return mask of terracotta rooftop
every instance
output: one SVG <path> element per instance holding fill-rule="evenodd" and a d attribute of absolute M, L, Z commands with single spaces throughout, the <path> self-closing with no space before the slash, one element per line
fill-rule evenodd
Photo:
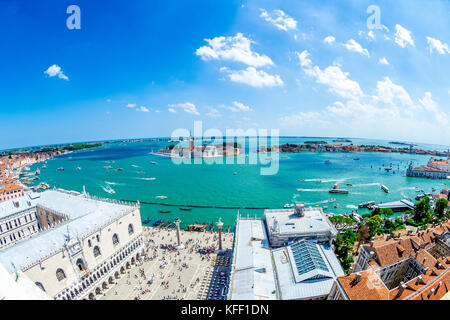
<path fill-rule="evenodd" d="M 350 300 L 387 300 L 389 296 L 389 291 L 385 285 L 376 273 L 371 269 L 366 270 L 358 273 L 353 273 L 346 276 L 338 277 L 337 280 L 343 289 Z"/>
<path fill-rule="evenodd" d="M 382 240 L 374 241 L 373 245 L 363 245 L 367 252 L 373 251 L 375 254 L 375 260 L 379 267 L 387 266 L 407 258 L 412 255 L 421 248 L 430 248 L 436 241 L 438 236 L 447 231 L 450 231 L 450 220 L 447 221 L 439 225 L 417 233 L 400 237 L 398 239 Z"/>
<path fill-rule="evenodd" d="M 440 272 L 436 270 L 432 269 L 402 285 L 390 291 L 389 298 L 391 300 L 439 300 L 450 291 L 450 267 L 445 270 Z"/>
<path fill-rule="evenodd" d="M 437 172 L 445 172 L 445 171 L 435 168 L 427 166 L 423 166 L 419 167 L 413 168 L 414 171 L 420 171 Z"/>

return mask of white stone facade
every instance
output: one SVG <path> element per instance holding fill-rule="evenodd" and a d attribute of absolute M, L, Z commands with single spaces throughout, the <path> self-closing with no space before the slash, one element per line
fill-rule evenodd
<path fill-rule="evenodd" d="M 21 271 L 49 296 L 57 300 L 94 299 L 126 272 L 142 256 L 145 247 L 139 205 L 90 197 L 84 194 L 55 191 L 46 191 L 34 200 L 30 200 L 29 209 L 18 211 L 22 208 L 2 206 L 4 218 L 24 220 L 25 215 L 29 224 L 33 224 L 39 231 L 11 244 L 0 251 L 0 263 L 11 273 Z M 19 225 L 8 232 L 14 232 L 19 228 L 28 230 L 28 224 Z M 28 220 L 31 214 L 32 220 Z M 12 214 L 7 213 L 12 210 Z"/>

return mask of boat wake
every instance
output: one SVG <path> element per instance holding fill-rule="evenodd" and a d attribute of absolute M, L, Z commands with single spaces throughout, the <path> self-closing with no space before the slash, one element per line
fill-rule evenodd
<path fill-rule="evenodd" d="M 358 209 L 358 207 L 354 205 L 346 205 L 346 208 L 353 209 Z"/>
<path fill-rule="evenodd" d="M 136 178 L 140 180 L 152 181 L 158 179 L 154 177 L 149 177 L 151 178 Z"/>
<path fill-rule="evenodd" d="M 332 178 L 318 179 L 320 178 L 312 179 L 304 179 L 301 181 L 310 182 L 319 182 L 323 183 L 338 182 L 343 182 L 347 180 L 353 179 L 357 179 L 355 178 L 350 177 L 346 178 L 339 178 L 341 179 Z"/>
<path fill-rule="evenodd" d="M 327 189 L 300 189 L 297 191 L 306 192 L 325 192 L 329 190 Z"/>
<path fill-rule="evenodd" d="M 402 187 L 397 190 L 414 190 L 417 188 L 415 187 Z"/>
<path fill-rule="evenodd" d="M 329 203 L 329 202 L 328 200 L 325 200 L 317 202 L 305 203 L 307 205 L 311 205 L 322 204 Z"/>
<path fill-rule="evenodd" d="M 124 185 L 122 183 L 118 183 L 114 182 L 105 181 L 105 184 L 110 185 Z"/>
<path fill-rule="evenodd" d="M 105 186 L 101 186 L 101 187 L 103 190 L 104 191 L 110 194 L 114 194 L 115 192 L 112 188 L 107 185 Z"/>
<path fill-rule="evenodd" d="M 382 184 L 380 183 L 365 183 L 361 184 L 353 184 L 353 187 L 359 187 L 374 186 L 379 186 Z"/>

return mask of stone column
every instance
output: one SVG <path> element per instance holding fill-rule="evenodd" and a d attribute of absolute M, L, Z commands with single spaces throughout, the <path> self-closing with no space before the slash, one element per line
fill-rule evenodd
<path fill-rule="evenodd" d="M 216 225 L 217 225 L 219 234 L 219 246 L 218 250 L 220 251 L 224 250 L 222 248 L 222 233 L 223 221 L 222 223 L 221 218 L 219 218 L 219 220 Z"/>
<path fill-rule="evenodd" d="M 176 226 L 177 238 L 177 244 L 176 248 L 179 249 L 184 249 L 184 245 L 181 243 L 180 228 L 180 223 L 181 221 L 177 218 L 174 222 Z"/>

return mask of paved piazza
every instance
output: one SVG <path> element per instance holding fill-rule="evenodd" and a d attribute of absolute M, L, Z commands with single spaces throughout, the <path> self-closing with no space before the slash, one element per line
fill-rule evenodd
<path fill-rule="evenodd" d="M 182 300 L 222 299 L 223 285 L 227 282 L 231 265 L 231 252 L 233 240 L 233 233 L 222 233 L 223 245 L 223 253 L 218 254 L 213 251 L 201 255 L 198 251 L 213 246 L 218 249 L 218 232 L 191 232 L 181 230 L 181 242 L 185 245 L 185 249 L 177 250 L 173 248 L 177 244 L 176 229 L 167 230 L 148 227 L 144 227 L 144 237 L 146 245 L 146 254 L 137 262 L 128 269 L 115 280 L 115 284 L 96 297 L 97 299 L 118 300 L 162 300 L 167 299 Z M 161 248 L 161 246 L 171 246 L 168 248 Z"/>

